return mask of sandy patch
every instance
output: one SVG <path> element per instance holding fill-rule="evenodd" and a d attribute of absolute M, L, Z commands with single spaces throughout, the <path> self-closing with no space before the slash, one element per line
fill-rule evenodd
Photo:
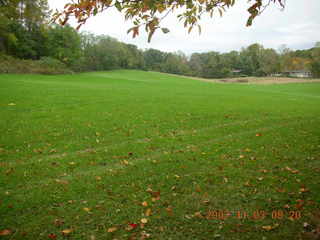
<path fill-rule="evenodd" d="M 320 84 L 320 79 L 300 78 L 277 77 L 251 77 L 233 78 L 213 79 L 209 79 L 197 77 L 186 76 L 173 74 L 163 73 L 163 74 L 186 78 L 196 80 L 207 82 L 220 83 L 232 83 L 253 84 L 277 84 L 298 83 L 312 83 L 319 82 Z"/>

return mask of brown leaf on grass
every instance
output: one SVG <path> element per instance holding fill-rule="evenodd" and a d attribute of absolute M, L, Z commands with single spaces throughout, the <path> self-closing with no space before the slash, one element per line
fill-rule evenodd
<path fill-rule="evenodd" d="M 296 174 L 300 172 L 297 170 L 291 169 L 291 168 L 287 166 L 288 167 L 285 167 L 286 170 L 294 174 Z"/>
<path fill-rule="evenodd" d="M 3 229 L 5 230 L 0 230 L 0 236 L 7 236 L 12 234 L 12 231 L 8 229 Z"/>
<path fill-rule="evenodd" d="M 311 191 L 309 189 L 305 187 L 301 187 L 299 190 L 300 193 L 305 193 Z"/>
<path fill-rule="evenodd" d="M 149 207 L 145 212 L 145 216 L 147 216 L 147 217 L 151 215 L 152 211 Z"/>
<path fill-rule="evenodd" d="M 249 187 L 253 186 L 252 183 L 251 185 L 249 181 L 248 181 L 246 182 L 245 182 L 244 186 Z"/>
<path fill-rule="evenodd" d="M 202 214 L 200 213 L 202 212 L 196 212 L 195 214 L 194 212 L 194 217 L 200 218 L 204 218 Z"/>
<path fill-rule="evenodd" d="M 57 239 L 57 235 L 52 233 L 48 235 L 48 238 L 53 240 Z"/>
<path fill-rule="evenodd" d="M 110 227 L 112 228 L 108 228 L 107 231 L 108 233 L 112 233 L 118 230 L 118 228 L 116 227 Z"/>
<path fill-rule="evenodd" d="M 55 179 L 56 182 L 60 184 L 66 185 L 70 183 L 66 180 Z"/>
<path fill-rule="evenodd" d="M 277 188 L 276 191 L 280 193 L 282 193 L 286 192 L 286 190 L 282 188 Z"/>
<path fill-rule="evenodd" d="M 63 235 L 68 235 L 73 232 L 73 229 L 66 229 L 61 231 Z"/>
<path fill-rule="evenodd" d="M 65 222 L 59 219 L 55 219 L 54 221 L 54 225 L 58 227 L 62 226 L 64 223 Z"/>
<path fill-rule="evenodd" d="M 270 226 L 272 225 L 262 226 L 262 230 L 263 229 L 267 231 L 270 231 L 278 227 L 280 225 L 278 224 L 273 224 L 275 225 Z"/>
<path fill-rule="evenodd" d="M 202 191 L 199 185 L 197 185 L 196 188 L 196 192 L 200 193 Z"/>
<path fill-rule="evenodd" d="M 142 206 L 147 207 L 148 205 L 148 204 L 145 200 L 143 203 L 142 201 Z"/>
<path fill-rule="evenodd" d="M 259 137 L 263 135 L 260 133 L 256 133 L 256 135 L 254 136 Z"/>
<path fill-rule="evenodd" d="M 167 207 L 169 208 L 166 208 L 166 210 L 169 216 L 173 216 L 173 211 L 171 207 Z"/>

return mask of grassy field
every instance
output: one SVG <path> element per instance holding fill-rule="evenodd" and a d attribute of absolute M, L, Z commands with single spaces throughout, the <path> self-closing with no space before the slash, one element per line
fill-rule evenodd
<path fill-rule="evenodd" d="M 179 239 L 308 239 L 317 239 L 316 228 L 320 229 L 320 83 L 298 83 L 277 85 L 235 84 L 208 83 L 165 74 L 136 71 L 114 71 L 112 72 L 54 76 L 28 75 L 0 75 L 0 235 L 5 239 Z"/>

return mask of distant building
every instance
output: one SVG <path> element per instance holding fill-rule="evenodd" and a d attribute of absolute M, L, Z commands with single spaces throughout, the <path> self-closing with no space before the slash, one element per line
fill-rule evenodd
<path fill-rule="evenodd" d="M 243 71 L 241 70 L 237 69 L 233 69 L 231 72 L 234 74 L 239 74 Z"/>
<path fill-rule="evenodd" d="M 304 78 L 312 77 L 312 75 L 310 71 L 302 70 L 296 70 L 294 71 L 288 71 L 283 73 L 283 75 L 290 76 L 288 77 Z"/>

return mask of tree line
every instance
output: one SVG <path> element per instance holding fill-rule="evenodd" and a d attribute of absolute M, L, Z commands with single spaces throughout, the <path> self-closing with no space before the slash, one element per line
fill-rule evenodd
<path fill-rule="evenodd" d="M 209 78 L 220 78 L 238 76 L 266 76 L 277 73 L 298 70 L 311 71 L 314 77 L 320 77 L 320 43 L 316 43 L 315 47 L 307 50 L 290 50 L 284 45 L 277 50 L 265 48 L 260 44 L 253 44 L 238 51 L 233 51 L 226 53 L 221 53 L 214 51 L 202 53 L 193 53 L 190 57 L 180 51 L 173 53 L 164 52 L 156 49 L 141 50 L 134 45 L 121 42 L 114 38 L 103 35 L 96 35 L 86 32 L 79 32 L 68 25 L 63 26 L 49 23 L 49 10 L 47 0 L 6 0 L 0 4 L 0 72 L 27 72 L 31 69 L 35 69 L 34 72 L 49 73 L 92 71 L 100 71 L 116 69 L 138 69 Z"/>

